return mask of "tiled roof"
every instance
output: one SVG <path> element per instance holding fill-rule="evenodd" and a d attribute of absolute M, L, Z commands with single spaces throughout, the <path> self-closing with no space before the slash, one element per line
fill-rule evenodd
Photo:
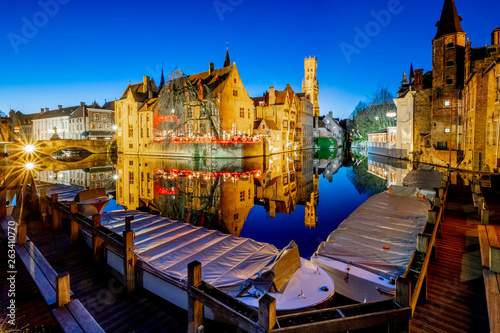
<path fill-rule="evenodd" d="M 127 96 L 128 91 L 130 90 L 133 95 L 135 100 L 138 101 L 142 102 L 147 99 L 148 99 L 148 92 L 146 87 L 144 87 L 144 83 L 140 81 L 140 83 L 133 84 L 129 84 L 129 85 L 125 91 L 120 99 L 125 99 Z M 154 79 L 150 79 L 150 86 L 154 96 L 155 98 L 159 91 L 154 81 Z"/>
<path fill-rule="evenodd" d="M 102 109 L 113 110 L 115 109 L 115 102 L 113 101 L 108 101 L 110 102 L 106 102 L 102 107 Z"/>
<path fill-rule="evenodd" d="M 215 97 L 222 92 L 227 82 L 227 78 L 233 69 L 233 66 L 227 66 L 227 67 L 216 69 L 211 72 L 208 71 L 190 75 L 187 77 L 193 86 L 196 87 L 201 79 L 201 84 L 208 86 L 211 91 L 212 97 Z"/>
<path fill-rule="evenodd" d="M 45 119 L 59 117 L 68 116 L 68 117 L 72 115 L 73 113 L 80 106 L 71 106 L 73 107 L 68 107 L 59 109 L 51 110 L 42 113 L 36 118 L 39 119 Z"/>
<path fill-rule="evenodd" d="M 160 98 L 154 98 L 150 99 L 143 105 L 139 111 L 139 112 L 149 110 L 153 110 L 157 104 L 159 99 Z"/>
<path fill-rule="evenodd" d="M 263 105 L 267 103 L 265 103 L 266 101 L 266 96 L 261 96 L 263 97 L 258 97 L 252 98 L 255 107 L 260 106 L 260 102 L 262 102 Z"/>

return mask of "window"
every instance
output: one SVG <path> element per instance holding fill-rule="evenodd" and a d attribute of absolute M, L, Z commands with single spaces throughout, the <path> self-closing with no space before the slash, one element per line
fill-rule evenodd
<path fill-rule="evenodd" d="M 449 134 L 450 132 L 450 128 L 446 128 L 444 129 L 444 133 L 445 133 Z"/>
<path fill-rule="evenodd" d="M 233 90 L 233 96 L 237 96 L 236 97 L 238 96 L 238 91 L 237 90 Z"/>
<path fill-rule="evenodd" d="M 133 166 L 133 162 L 131 159 L 129 162 L 130 167 L 131 166 Z"/>
<path fill-rule="evenodd" d="M 241 107 L 240 110 L 240 118 L 244 118 L 245 116 L 244 108 Z"/>
<path fill-rule="evenodd" d="M 101 120 L 103 121 L 107 121 L 107 116 L 108 115 L 104 114 L 102 115 L 101 116 Z"/>
<path fill-rule="evenodd" d="M 248 193 L 248 200 L 252 199 L 251 198 L 251 191 L 249 188 Z"/>
<path fill-rule="evenodd" d="M 129 172 L 129 182 L 132 186 L 134 183 L 134 174 L 133 172 Z"/>
<path fill-rule="evenodd" d="M 453 85 L 453 78 L 447 77 L 446 82 L 447 85 Z"/>
<path fill-rule="evenodd" d="M 128 104 L 128 109 L 130 117 L 132 114 L 133 116 L 133 110 L 131 106 L 129 105 Z"/>
<path fill-rule="evenodd" d="M 140 133 L 141 138 L 145 137 L 144 136 L 144 131 L 142 127 L 141 126 Z"/>
<path fill-rule="evenodd" d="M 453 38 L 449 38 L 451 39 L 448 39 L 447 43 L 447 47 L 448 49 L 453 48 L 454 48 L 454 42 Z"/>
<path fill-rule="evenodd" d="M 100 130 L 104 130 L 104 124 L 103 123 L 99 123 L 98 125 L 98 129 Z"/>
<path fill-rule="evenodd" d="M 190 108 L 187 112 L 187 118 L 190 119 L 193 117 L 193 114 L 191 109 Z"/>
<path fill-rule="evenodd" d="M 237 132 L 237 125 L 236 123 L 232 123 L 232 135 L 235 135 Z"/>
<path fill-rule="evenodd" d="M 147 128 L 147 134 L 146 135 L 148 139 L 150 136 L 150 130 L 151 129 Z"/>
<path fill-rule="evenodd" d="M 99 121 L 100 119 L 100 115 L 96 113 L 94 115 L 94 119 L 95 121 Z"/>
<path fill-rule="evenodd" d="M 128 136 L 131 137 L 135 136 L 134 135 L 133 127 L 132 124 L 129 124 Z"/>
<path fill-rule="evenodd" d="M 392 132 L 391 134 L 390 141 L 392 142 L 396 142 L 396 133 Z"/>
<path fill-rule="evenodd" d="M 234 214 L 233 218 L 234 216 L 234 220 L 238 220 L 238 213 L 237 213 L 235 214 Z"/>
<path fill-rule="evenodd" d="M 240 194 L 240 202 L 244 202 L 245 200 L 245 191 L 241 191 Z"/>
<path fill-rule="evenodd" d="M 448 150 L 447 146 L 447 142 L 445 141 L 440 141 L 438 142 L 437 143 L 437 150 Z"/>
<path fill-rule="evenodd" d="M 248 119 L 250 119 L 250 110 L 248 107 Z"/>
<path fill-rule="evenodd" d="M 235 77 L 234 79 L 234 83 L 237 83 L 237 79 Z"/>
<path fill-rule="evenodd" d="M 451 104 L 449 100 L 445 100 L 444 102 L 444 106 L 446 107 L 450 107 Z"/>
<path fill-rule="evenodd" d="M 205 123 L 201 123 L 200 126 L 200 130 L 201 134 L 204 134 L 202 135 L 206 134 L 206 125 Z"/>

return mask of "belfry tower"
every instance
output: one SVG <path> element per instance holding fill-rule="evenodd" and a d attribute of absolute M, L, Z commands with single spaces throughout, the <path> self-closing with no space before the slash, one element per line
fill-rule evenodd
<path fill-rule="evenodd" d="M 302 84 L 302 92 L 310 97 L 310 101 L 313 105 L 313 117 L 320 117 L 320 111 L 318 98 L 319 92 L 319 84 L 317 78 L 317 57 L 309 57 L 304 60 L 305 79 Z"/>

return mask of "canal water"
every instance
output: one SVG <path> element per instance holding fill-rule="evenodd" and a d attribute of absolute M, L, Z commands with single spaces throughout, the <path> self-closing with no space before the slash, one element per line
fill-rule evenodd
<path fill-rule="evenodd" d="M 399 184 L 408 172 L 407 164 L 378 157 L 346 156 L 342 150 L 334 152 L 305 151 L 241 160 L 215 160 L 172 159 L 119 155 L 115 161 L 96 156 L 88 156 L 79 162 L 67 162 L 61 161 L 51 165 L 52 170 L 36 172 L 35 177 L 38 183 L 53 183 L 77 186 L 85 189 L 104 188 L 116 197 L 107 206 L 105 211 L 128 209 L 146 211 L 173 219 L 272 244 L 281 249 L 293 240 L 297 243 L 302 257 L 309 258 L 320 243 L 348 216 L 372 195 L 383 191 L 393 184 Z"/>

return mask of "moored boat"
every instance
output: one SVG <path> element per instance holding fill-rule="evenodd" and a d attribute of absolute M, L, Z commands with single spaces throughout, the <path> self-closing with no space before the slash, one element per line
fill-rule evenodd
<path fill-rule="evenodd" d="M 369 302 L 389 299 L 394 297 L 395 289 L 395 278 L 403 275 L 407 268 L 415 251 L 417 236 L 425 228 L 430 204 L 427 199 L 417 196 L 418 190 L 400 187 L 396 190 L 391 188 L 389 192 L 385 192 L 374 195 L 359 207 L 330 234 L 326 241 L 322 242 L 310 259 L 313 263 L 325 269 L 332 277 L 335 283 L 336 292 L 359 302 Z"/>
<path fill-rule="evenodd" d="M 194 260 L 202 262 L 202 279 L 212 285 L 250 306 L 258 307 L 258 299 L 266 293 L 276 298 L 276 311 L 292 311 L 311 307 L 328 300 L 334 292 L 334 283 L 330 276 L 323 270 L 304 258 L 300 258 L 297 247 L 293 241 L 287 247 L 280 251 L 272 245 L 203 228 L 138 211 L 117 211 L 102 214 L 102 225 L 119 234 L 124 230 L 124 216 L 134 216 L 131 226 L 135 233 L 135 253 L 141 263 L 138 267 L 142 270 L 138 273 L 143 288 L 147 289 L 181 308 L 187 309 L 187 295 L 184 289 L 170 282 L 174 280 L 181 284 L 185 284 L 187 280 L 187 265 Z M 123 274 L 123 263 L 121 255 L 106 249 L 106 260 L 109 266 Z M 211 319 L 218 319 L 217 315 L 207 309 L 206 316 Z M 91 236 L 87 233 L 85 239 L 90 244 Z"/>

